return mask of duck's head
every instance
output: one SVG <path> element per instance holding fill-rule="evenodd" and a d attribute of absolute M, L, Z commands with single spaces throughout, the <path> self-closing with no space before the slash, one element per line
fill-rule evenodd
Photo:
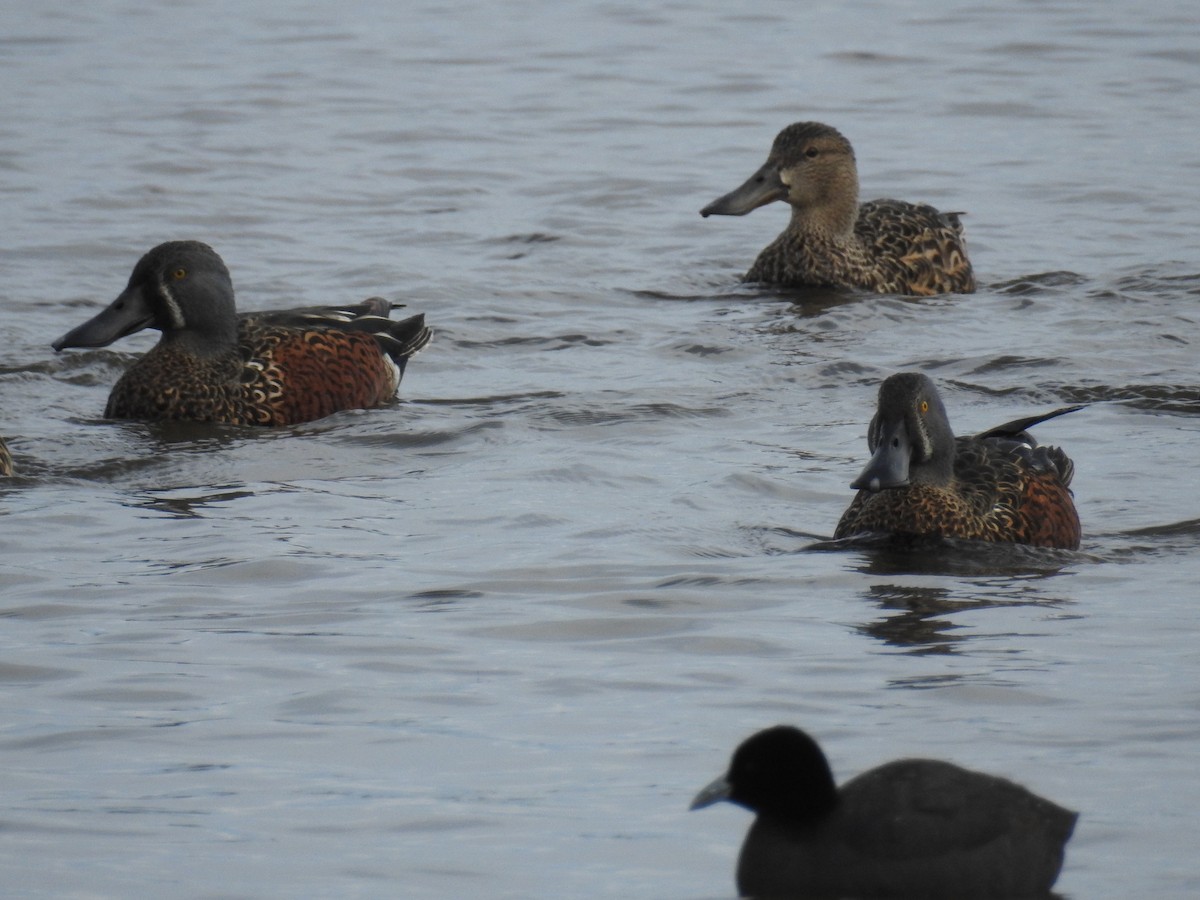
<path fill-rule="evenodd" d="M 56 352 L 69 347 L 93 348 L 106 346 L 121 338 L 147 328 L 157 329 L 170 338 L 217 346 L 232 344 L 236 337 L 236 314 L 231 276 L 219 255 L 209 245 L 196 241 L 175 241 L 161 244 L 144 255 L 136 265 L 124 290 L 111 304 L 91 319 L 65 334 L 52 344 Z"/>
<path fill-rule="evenodd" d="M 877 410 L 868 428 L 868 445 L 873 455 L 851 487 L 870 491 L 907 486 L 911 483 L 945 483 L 952 477 L 955 448 L 955 441 L 944 406 L 931 379 L 921 373 L 898 373 L 887 378 L 880 387 Z"/>
<path fill-rule="evenodd" d="M 783 199 L 792 206 L 794 213 L 837 230 L 851 229 L 858 213 L 858 181 L 854 152 L 849 142 L 834 128 L 816 122 L 800 122 L 786 127 L 776 137 L 766 163 L 740 187 L 714 201 L 701 210 L 701 215 L 743 215 L 763 205 Z"/>

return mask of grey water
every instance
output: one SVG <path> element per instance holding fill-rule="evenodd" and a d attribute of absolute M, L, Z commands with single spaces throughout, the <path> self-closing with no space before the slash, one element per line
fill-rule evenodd
<path fill-rule="evenodd" d="M 1200 736 L 1197 506 L 1200 22 L 1191 4 L 812 2 L 242 3 L 238 2 L 9 4 L 0 36 L 0 423 L 20 472 L 0 488 L 0 878 L 9 897 L 732 897 L 734 859 L 750 815 L 730 805 L 689 815 L 687 803 L 749 732 L 782 721 L 804 726 L 822 742 L 840 779 L 899 755 L 934 756 L 1010 777 L 1082 814 L 1058 888 L 1069 898 L 1197 896 Z M 139 255 L 163 240 L 207 240 L 231 267 L 241 309 L 344 302 L 382 294 L 428 316 L 435 342 L 410 364 L 396 404 L 275 431 L 106 421 L 101 416 L 111 383 L 157 336 L 146 332 L 103 350 L 54 354 L 49 343 L 117 295 Z M 897 558 L 854 547 L 814 552 L 849 501 L 879 380 L 910 368 L 931 374 L 962 434 L 1069 402 L 1089 405 L 1036 431 L 1071 454 L 1085 539 L 1079 554 L 968 553 Z M 808 118 L 839 127 L 856 146 L 864 198 L 891 196 L 963 211 L 980 292 L 923 299 L 739 285 L 738 276 L 787 221 L 778 204 L 739 219 L 701 219 L 697 210 L 750 175 L 783 125 Z"/>

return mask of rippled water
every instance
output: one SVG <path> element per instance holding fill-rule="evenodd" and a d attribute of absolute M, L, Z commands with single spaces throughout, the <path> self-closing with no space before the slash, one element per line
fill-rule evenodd
<path fill-rule="evenodd" d="M 1192 6 L 1080 4 L 775 3 L 350 5 L 201 2 L 147 6 L 106 0 L 11 10 L 0 46 L 0 189 L 7 221 L 0 259 L 5 348 L 0 367 L 0 424 L 22 473 L 0 490 L 4 790 L 0 863 L 7 895 L 100 896 L 727 897 L 747 814 L 731 806 L 689 815 L 685 805 L 748 732 L 784 720 L 821 738 L 841 778 L 896 755 L 933 755 L 1013 777 L 1083 814 L 1059 886 L 1068 897 L 1194 897 L 1200 671 L 1194 636 L 1200 519 L 1195 490 L 1197 298 L 1195 120 L 1200 74 Z M 155 335 L 55 357 L 48 343 L 117 294 L 141 252 L 172 238 L 206 239 L 226 258 L 245 309 L 392 296 L 427 314 L 436 341 L 410 365 L 397 405 L 272 432 L 105 422 L 100 416 L 110 384 Z M 1066 402 L 1092 405 L 1037 430 L 1072 453 L 1085 538 L 1080 554 L 946 552 L 905 559 L 863 549 L 815 551 L 849 501 L 878 380 L 902 368 L 934 376 L 962 433 Z M 761 164 L 775 131 L 798 118 L 830 122 L 855 142 L 865 196 L 897 196 L 964 210 L 980 293 L 920 300 L 746 288 L 736 278 L 787 220 L 780 206 L 741 219 L 701 220 L 697 210 Z"/>

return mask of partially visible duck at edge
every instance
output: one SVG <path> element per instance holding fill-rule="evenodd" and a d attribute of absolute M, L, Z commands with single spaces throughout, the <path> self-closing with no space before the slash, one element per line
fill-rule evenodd
<path fill-rule="evenodd" d="M 102 347 L 148 327 L 161 331 L 162 339 L 123 374 L 110 393 L 104 416 L 123 419 L 182 420 L 247 425 L 281 426 L 319 419 L 340 410 L 377 407 L 394 397 L 408 360 L 428 343 L 432 335 L 421 314 L 396 322 L 388 317 L 395 304 L 379 297 L 341 307 L 318 307 L 237 314 L 231 277 L 222 259 L 209 245 L 196 241 L 173 241 L 156 246 L 139 260 L 124 291 L 105 310 L 52 343 L 55 350 Z"/>
<path fill-rule="evenodd" d="M 727 773 L 704 788 L 690 806 L 696 810 L 725 799 L 757 813 L 739 855 L 736 878 L 739 895 L 763 898 L 907 898 L 927 900 L 1046 897 L 1058 876 L 1078 815 L 1008 780 L 932 759 L 903 759 L 885 763 L 837 787 L 823 751 L 807 733 L 790 726 L 776 726 L 750 736 L 735 750 Z"/>
<path fill-rule="evenodd" d="M 743 279 L 747 282 L 861 288 L 877 292 L 912 295 L 975 292 L 976 282 L 966 249 L 959 213 L 942 213 L 931 206 L 887 199 L 874 200 L 859 204 L 859 186 L 854 152 L 848 140 L 832 127 L 814 122 L 798 122 L 783 129 L 776 137 L 766 163 L 741 186 L 704 207 L 700 215 L 744 215 L 765 204 L 784 199 L 791 207 L 791 220 L 781 235 L 762 251 Z"/>
<path fill-rule="evenodd" d="M 880 386 L 877 409 L 868 429 L 868 446 L 873 456 L 851 487 L 859 491 L 835 528 L 834 539 L 869 533 L 948 537 L 1074 550 L 1080 545 L 1081 525 L 1070 488 L 1075 465 L 1060 448 L 1039 446 L 1027 430 L 1041 422 L 1083 408 L 1077 405 L 1009 422 L 974 436 L 955 437 L 937 389 L 928 377 L 919 373 L 898 373 L 887 378 Z"/>
<path fill-rule="evenodd" d="M 14 470 L 12 456 L 6 443 L 2 437 L 0 437 L 0 477 L 12 476 Z"/>

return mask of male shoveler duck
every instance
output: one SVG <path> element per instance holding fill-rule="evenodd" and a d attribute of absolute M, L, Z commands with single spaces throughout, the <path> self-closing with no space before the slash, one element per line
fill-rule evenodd
<path fill-rule="evenodd" d="M 933 759 L 901 759 L 879 766 L 837 787 L 823 751 L 807 733 L 789 726 L 778 726 L 753 734 L 736 749 L 727 773 L 702 790 L 690 807 L 695 810 L 725 799 L 757 814 L 743 844 L 737 867 L 738 895 L 759 897 L 854 898 L 905 897 L 948 900 L 967 898 L 1046 897 L 1060 870 L 1078 815 L 1011 781 Z"/>
<path fill-rule="evenodd" d="M 428 343 L 432 334 L 421 314 L 396 322 L 387 317 L 395 304 L 378 297 L 347 306 L 236 314 L 232 279 L 222 259 L 210 246 L 194 240 L 163 243 L 145 254 L 137 264 L 124 291 L 102 312 L 54 342 L 53 349 L 102 347 L 147 327 L 160 330 L 162 340 L 124 373 L 110 393 L 105 413 L 110 418 L 195 421 L 278 426 L 316 420 L 340 410 L 377 407 L 395 395 L 408 359 Z"/>
<path fill-rule="evenodd" d="M 1081 526 L 1069 487 L 1075 466 L 1061 448 L 1039 446 L 1026 430 L 1038 423 L 1083 408 L 1077 405 L 1007 423 L 974 436 L 955 438 L 944 407 L 932 380 L 920 373 L 900 373 L 888 377 L 880 387 L 877 410 L 868 429 L 868 444 L 873 456 L 851 487 L 859 491 L 837 525 L 835 539 L 872 531 L 908 535 L 931 535 L 1075 550 L 1080 546 Z"/>
<path fill-rule="evenodd" d="M 775 200 L 786 200 L 792 209 L 790 224 L 759 256 L 742 280 L 749 282 L 863 288 L 877 292 L 913 295 L 975 292 L 976 283 L 966 250 L 959 213 L 942 213 L 930 206 L 886 199 L 858 203 L 859 186 L 854 151 L 845 137 L 833 128 L 813 121 L 790 124 L 777 135 L 766 163 L 743 185 L 701 209 L 701 215 L 743 215 Z"/>
<path fill-rule="evenodd" d="M 0 439 L 0 477 L 6 477 L 13 475 L 13 461 L 8 447 L 2 436 Z"/>

